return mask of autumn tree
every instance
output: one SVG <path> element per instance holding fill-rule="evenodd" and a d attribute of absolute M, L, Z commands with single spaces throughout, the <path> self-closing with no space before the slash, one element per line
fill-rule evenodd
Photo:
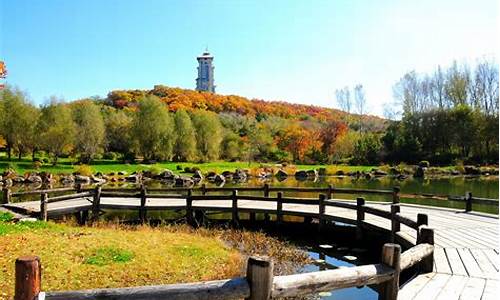
<path fill-rule="evenodd" d="M 42 149 L 50 153 L 53 157 L 53 164 L 56 165 L 60 156 L 64 154 L 68 154 L 74 149 L 75 135 L 75 124 L 72 117 L 72 113 L 70 108 L 59 100 L 53 97 L 52 97 L 49 104 L 42 107 L 37 129 L 40 136 L 40 144 Z"/>
<path fill-rule="evenodd" d="M 214 113 L 209 111 L 198 110 L 193 113 L 193 123 L 196 129 L 196 135 L 198 152 L 200 157 L 203 161 L 208 161 L 215 160 L 219 159 L 220 153 L 220 147 L 223 136 L 222 127 L 219 120 L 218 116 Z"/>
<path fill-rule="evenodd" d="M 166 160 L 171 160 L 173 153 L 173 146 L 175 142 L 174 125 L 173 119 L 165 106 L 157 96 L 148 96 L 139 101 L 138 111 L 135 113 L 132 128 L 133 137 L 135 147 L 140 154 L 148 161 L 159 159 Z"/>
<path fill-rule="evenodd" d="M 323 125 L 320 131 L 320 136 L 322 144 L 322 148 L 321 149 L 324 154 L 328 156 L 330 161 L 331 161 L 335 153 L 336 149 L 336 143 L 341 137 L 347 133 L 348 129 L 347 125 L 343 122 L 336 120 L 332 120 Z"/>
<path fill-rule="evenodd" d="M 85 163 L 90 163 L 97 153 L 102 150 L 104 145 L 105 133 L 105 126 L 103 118 L 99 108 L 94 102 L 87 100 L 85 101 L 80 101 L 73 104 L 73 115 L 76 126 L 75 144 L 76 150 L 80 152 L 80 160 Z"/>
<path fill-rule="evenodd" d="M 185 110 L 178 110 L 174 116 L 176 135 L 176 140 L 174 150 L 174 156 L 175 160 L 180 161 L 195 161 L 197 152 L 196 145 L 196 132 L 189 115 Z"/>

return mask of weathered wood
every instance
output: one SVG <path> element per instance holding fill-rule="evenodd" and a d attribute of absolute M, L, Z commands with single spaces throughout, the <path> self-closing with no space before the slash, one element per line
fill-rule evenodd
<path fill-rule="evenodd" d="M 432 254 L 434 250 L 434 246 L 429 244 L 419 244 L 404 252 L 401 256 L 401 270 L 407 269 L 422 261 L 427 257 Z"/>
<path fill-rule="evenodd" d="M 418 229 L 417 222 L 401 215 L 400 213 L 399 213 L 394 216 L 394 217 L 398 222 L 405 225 L 409 227 L 417 230 Z"/>
<path fill-rule="evenodd" d="M 367 213 L 381 217 L 387 219 L 391 219 L 391 212 L 389 211 L 382 210 L 372 207 L 368 206 L 364 206 L 364 212 Z"/>
<path fill-rule="evenodd" d="M 395 204 L 399 204 L 400 202 L 400 197 L 399 195 L 400 191 L 400 187 L 396 186 L 394 188 L 393 186 L 392 196 L 393 200 L 392 198 L 392 203 Z"/>
<path fill-rule="evenodd" d="M 65 300 L 69 299 L 76 300 L 99 300 L 103 299 L 124 300 L 161 300 L 165 299 L 174 300 L 193 300 L 222 299 L 226 300 L 233 299 L 241 299 L 250 295 L 250 290 L 248 282 L 245 278 L 235 278 L 235 279 L 211 281 L 195 283 L 178 284 L 151 286 L 147 286 L 124 288 L 111 288 L 75 291 L 55 292 L 50 292 L 45 295 L 45 300 Z"/>
<path fill-rule="evenodd" d="M 328 186 L 327 197 L 327 199 L 332 199 L 333 193 L 333 187 L 330 183 Z"/>
<path fill-rule="evenodd" d="M 278 225 L 282 223 L 283 221 L 283 203 L 282 192 L 278 192 L 277 195 L 276 202 L 277 200 L 277 213 L 276 211 L 277 221 Z"/>
<path fill-rule="evenodd" d="M 115 192 L 102 192 L 101 195 L 103 197 L 111 197 L 130 198 L 140 198 L 141 196 L 140 192 L 138 193 L 133 193 Z"/>
<path fill-rule="evenodd" d="M 356 240 L 361 241 L 363 238 L 363 228 L 362 224 L 365 218 L 365 212 L 364 207 L 365 209 L 365 199 L 361 197 L 358 197 L 356 201 Z"/>
<path fill-rule="evenodd" d="M 379 300 L 397 300 L 398 296 L 399 286 L 399 277 L 401 270 L 401 246 L 397 244 L 384 244 L 382 251 L 382 263 L 390 267 L 395 271 L 391 279 L 380 285 L 379 296 Z"/>
<path fill-rule="evenodd" d="M 70 194 L 52 197 L 47 198 L 48 203 L 52 203 L 62 201 L 69 200 L 86 197 L 90 197 L 93 196 L 93 193 L 89 192 L 79 192 L 81 193 Z"/>
<path fill-rule="evenodd" d="M 184 199 L 185 197 L 185 195 L 179 194 L 156 194 L 148 193 L 146 196 L 147 198 L 156 199 Z M 149 192 L 149 190 L 147 191 Z"/>
<path fill-rule="evenodd" d="M 15 293 L 14 300 L 32 300 L 36 299 L 41 289 L 41 265 L 39 257 L 35 256 L 27 256 L 16 259 L 15 266 Z"/>
<path fill-rule="evenodd" d="M 273 287 L 273 262 L 267 257 L 257 257 L 253 256 L 248 259 L 247 266 L 246 278 L 248 283 L 250 287 L 250 295 L 244 299 L 251 300 L 267 300 L 271 298 Z"/>
<path fill-rule="evenodd" d="M 139 218 L 142 223 L 146 222 L 146 218 L 147 212 L 146 208 L 147 194 L 146 188 L 144 184 L 141 185 L 140 194 L 140 201 Z"/>
<path fill-rule="evenodd" d="M 326 222 L 324 217 L 325 211 L 325 205 L 324 203 L 326 198 L 324 194 L 320 194 L 319 197 L 319 205 L 318 216 L 319 222 L 318 227 L 318 231 L 321 232 Z"/>
<path fill-rule="evenodd" d="M 284 203 L 289 204 L 314 205 L 319 205 L 319 201 L 318 199 L 304 198 L 296 198 L 284 197 L 280 200 Z M 324 201 L 325 205 L 326 205 L 326 200 Z M 274 198 L 269 198 L 272 199 Z"/>
<path fill-rule="evenodd" d="M 272 297 L 275 298 L 282 297 L 301 296 L 325 291 L 376 284 L 382 283 L 392 279 L 395 270 L 384 264 L 373 264 L 367 265 L 323 271 L 283 276 L 278 276 L 274 278 Z"/>
<path fill-rule="evenodd" d="M 92 220 L 96 221 L 99 217 L 100 211 L 101 189 L 103 188 L 99 185 L 95 187 L 94 191 L 92 207 Z"/>
<path fill-rule="evenodd" d="M 434 230 L 431 228 L 427 226 L 421 226 L 419 229 L 419 233 L 417 241 L 417 244 L 427 244 L 434 245 Z M 433 270 L 434 258 L 433 251 L 432 253 L 422 260 L 421 267 L 422 272 L 432 272 Z"/>
<path fill-rule="evenodd" d="M 7 204 L 11 202 L 11 193 L 12 195 L 10 188 L 6 187 L 7 188 L 3 188 L 3 195 L 2 202 L 0 204 Z"/>
<path fill-rule="evenodd" d="M 468 212 L 472 211 L 472 193 L 470 192 L 466 192 L 465 195 L 465 203 L 466 201 L 465 211 Z"/>
<path fill-rule="evenodd" d="M 265 197 L 269 197 L 269 186 L 266 182 L 266 184 L 264 184 L 263 189 L 264 198 Z"/>
<path fill-rule="evenodd" d="M 206 196 L 200 195 L 191 195 L 191 200 L 196 201 L 216 200 L 232 200 L 232 195 L 204 195 Z"/>
<path fill-rule="evenodd" d="M 355 210 L 357 209 L 357 205 L 353 203 L 349 203 L 337 201 L 331 200 L 325 200 L 324 202 L 326 206 L 336 207 L 350 209 Z"/>
<path fill-rule="evenodd" d="M 204 182 L 201 187 L 201 193 L 202 195 L 206 195 L 207 191 L 206 190 L 206 185 Z"/>
<path fill-rule="evenodd" d="M 236 227 L 237 226 L 239 225 L 238 203 L 238 191 L 233 189 L 231 197 L 232 203 L 232 225 Z"/>
<path fill-rule="evenodd" d="M 43 193 L 41 194 L 40 207 L 40 220 L 45 221 L 47 221 L 48 217 L 48 203 L 47 198 L 48 200 L 48 195 L 47 193 Z"/>
<path fill-rule="evenodd" d="M 190 190 L 187 191 L 186 202 L 186 223 L 192 226 L 196 225 L 195 224 L 195 219 L 194 221 L 192 202 L 193 200 L 192 191 Z"/>
<path fill-rule="evenodd" d="M 397 214 L 400 213 L 400 205 L 398 204 L 392 204 L 391 207 L 391 241 L 393 242 L 395 241 L 396 233 L 400 231 L 401 230 L 400 225 L 400 223 L 397 217 Z"/>
<path fill-rule="evenodd" d="M 419 227 L 424 225 L 428 225 L 428 216 L 427 214 L 419 213 L 417 215 L 417 226 Z"/>

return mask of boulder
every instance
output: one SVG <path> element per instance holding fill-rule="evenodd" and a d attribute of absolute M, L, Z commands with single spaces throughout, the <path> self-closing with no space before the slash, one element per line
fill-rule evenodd
<path fill-rule="evenodd" d="M 174 180 L 179 177 L 173 173 L 173 171 L 167 169 L 163 171 L 158 175 L 158 177 L 159 179 Z"/>
<path fill-rule="evenodd" d="M 75 182 L 87 184 L 89 184 L 91 181 L 90 177 L 81 175 L 75 175 Z"/>
<path fill-rule="evenodd" d="M 180 187 L 189 187 L 194 185 L 194 180 L 189 177 L 185 177 L 183 176 L 175 179 L 175 186 Z"/>
<path fill-rule="evenodd" d="M 397 174 L 397 179 L 401 181 L 402 181 L 408 178 L 408 176 L 404 174 L 399 174 L 398 176 Z"/>
<path fill-rule="evenodd" d="M 216 175 L 213 180 L 216 184 L 220 184 L 225 182 L 225 177 L 221 175 Z"/>
<path fill-rule="evenodd" d="M 5 171 L 4 171 L 2 175 L 3 175 L 4 178 L 12 178 L 17 176 L 16 172 L 10 169 L 9 169 Z"/>
<path fill-rule="evenodd" d="M 200 170 L 196 170 L 193 175 L 192 178 L 194 178 L 194 179 L 199 181 L 203 180 L 204 177 L 201 171 Z"/>
<path fill-rule="evenodd" d="M 373 177 L 372 176 L 370 173 L 365 173 L 367 174 L 364 174 L 365 179 L 369 180 Z"/>
<path fill-rule="evenodd" d="M 140 182 L 141 178 L 141 175 L 139 174 L 133 174 L 128 176 L 124 179 L 128 182 L 136 183 Z"/>
<path fill-rule="evenodd" d="M 208 173 L 206 177 L 207 177 L 208 180 L 213 181 L 214 181 L 216 176 L 220 176 L 215 172 L 212 171 Z"/>
<path fill-rule="evenodd" d="M 296 171 L 295 176 L 295 177 L 300 178 L 307 178 L 308 176 L 307 172 L 303 170 L 299 170 L 301 171 Z"/>
<path fill-rule="evenodd" d="M 281 169 L 280 169 L 276 172 L 275 176 L 279 178 L 284 178 L 288 177 L 288 173 L 285 171 Z"/>
<path fill-rule="evenodd" d="M 42 183 L 43 180 L 42 179 L 39 175 L 32 175 L 28 176 L 25 180 L 26 183 Z"/>
<path fill-rule="evenodd" d="M 127 172 L 125 171 L 120 171 L 119 170 L 118 175 L 122 176 L 127 175 Z"/>
<path fill-rule="evenodd" d="M 318 177 L 318 171 L 314 169 L 310 170 L 309 170 L 305 173 L 307 173 L 307 177 L 311 178 Z"/>
<path fill-rule="evenodd" d="M 13 182 L 11 178 L 5 178 L 3 182 L 5 187 L 8 187 L 13 185 Z"/>
<path fill-rule="evenodd" d="M 419 166 L 418 166 L 415 171 L 414 175 L 412 175 L 416 178 L 424 178 L 425 176 L 425 172 L 427 169 L 427 168 Z"/>
<path fill-rule="evenodd" d="M 226 178 L 231 178 L 233 177 L 233 173 L 229 171 L 224 171 L 222 172 L 222 176 L 224 176 Z"/>
<path fill-rule="evenodd" d="M 65 175 L 60 178 L 60 182 L 65 185 L 72 184 L 75 182 L 75 179 L 73 175 Z"/>
<path fill-rule="evenodd" d="M 3 176 L 1 174 L 0 176 L 0 182 L 4 181 L 3 180 Z"/>
<path fill-rule="evenodd" d="M 386 176 L 387 174 L 388 173 L 381 170 L 377 169 L 376 168 L 373 172 L 374 175 L 377 176 Z"/>
<path fill-rule="evenodd" d="M 468 175 L 481 175 L 481 171 L 479 167 L 471 166 L 464 166 L 465 174 Z"/>
<path fill-rule="evenodd" d="M 389 173 L 393 175 L 400 175 L 401 173 L 399 169 L 395 167 L 391 167 L 389 170 Z"/>
<path fill-rule="evenodd" d="M 91 180 L 93 183 L 102 184 L 106 182 L 106 180 L 102 178 L 94 176 L 91 176 Z"/>
<path fill-rule="evenodd" d="M 335 174 L 338 176 L 344 176 L 345 174 L 343 170 L 338 170 L 338 172 L 337 170 Z"/>
<path fill-rule="evenodd" d="M 244 171 L 240 169 L 236 169 L 236 170 L 233 175 L 233 179 L 238 180 L 243 180 L 247 179 L 247 173 Z"/>
<path fill-rule="evenodd" d="M 451 175 L 455 175 L 454 176 L 460 175 L 460 172 L 457 170 L 451 170 Z"/>
<path fill-rule="evenodd" d="M 19 176 L 14 176 L 16 177 L 12 178 L 13 183 L 17 184 L 22 183 L 26 182 L 25 181 L 25 179 L 23 177 Z"/>

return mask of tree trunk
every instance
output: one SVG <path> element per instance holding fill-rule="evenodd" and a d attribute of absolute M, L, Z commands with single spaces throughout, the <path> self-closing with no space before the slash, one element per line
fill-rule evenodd
<path fill-rule="evenodd" d="M 11 147 L 9 143 L 7 146 L 7 150 L 8 160 L 11 160 Z"/>
<path fill-rule="evenodd" d="M 33 148 L 32 151 L 32 161 L 34 162 L 36 158 L 36 148 Z"/>

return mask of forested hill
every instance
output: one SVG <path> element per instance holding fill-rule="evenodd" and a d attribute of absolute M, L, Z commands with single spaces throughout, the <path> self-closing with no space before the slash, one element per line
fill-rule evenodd
<path fill-rule="evenodd" d="M 304 120 L 311 117 L 321 121 L 326 121 L 334 119 L 345 120 L 347 117 L 353 120 L 358 120 L 362 119 L 363 123 L 367 123 L 367 127 L 376 131 L 383 130 L 386 121 L 378 116 L 349 114 L 340 110 L 321 107 L 317 106 L 291 103 L 279 101 L 268 101 L 257 99 L 250 99 L 235 95 L 222 95 L 186 89 L 177 88 L 173 88 L 161 85 L 156 85 L 152 90 L 119 90 L 111 91 L 107 97 L 107 103 L 116 108 L 122 108 L 126 107 L 133 108 L 137 106 L 140 100 L 149 95 L 153 95 L 159 97 L 163 102 L 167 104 L 170 111 L 176 111 L 180 109 L 189 111 L 200 109 L 212 111 L 217 113 L 226 112 L 230 112 L 260 118 L 266 115 L 276 116 L 288 119 L 297 119 Z"/>

